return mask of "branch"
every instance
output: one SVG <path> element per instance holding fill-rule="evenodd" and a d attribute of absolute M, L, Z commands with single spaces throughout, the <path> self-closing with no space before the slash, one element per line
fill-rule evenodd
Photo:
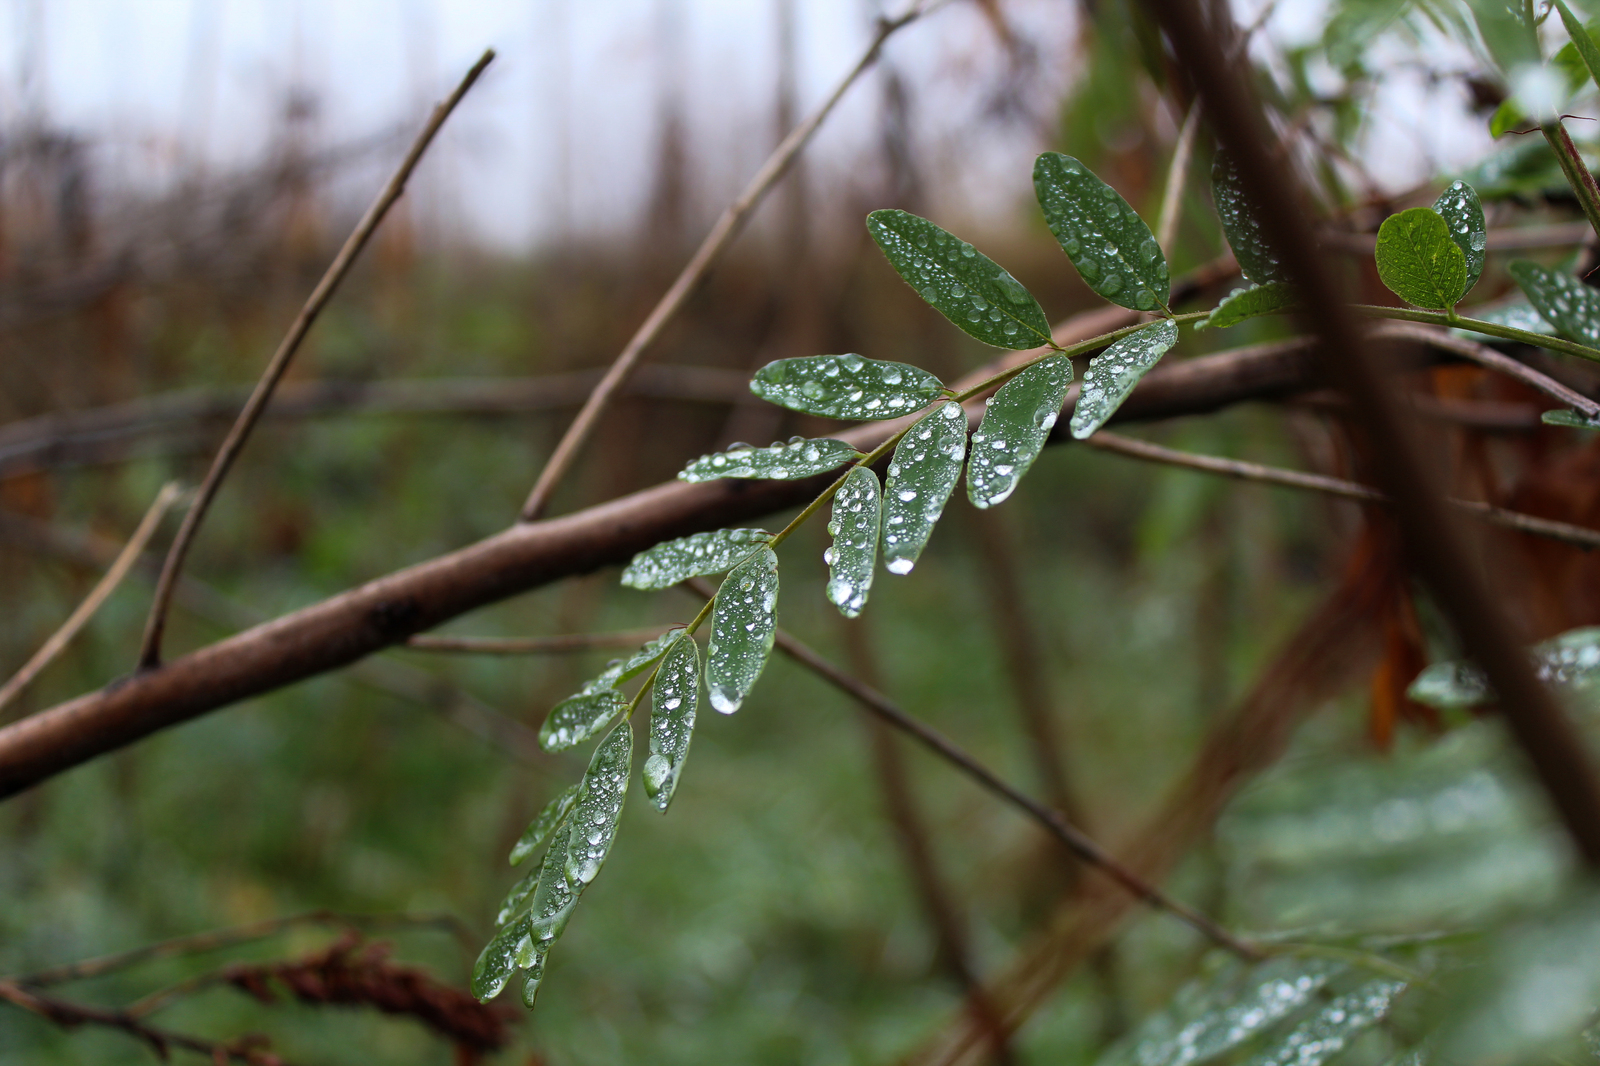
<path fill-rule="evenodd" d="M 746 220 L 788 168 L 855 81 L 875 63 L 887 38 L 922 15 L 924 0 L 914 0 L 908 9 L 895 19 L 881 19 L 869 47 L 816 112 L 793 129 L 775 149 L 737 199 L 726 208 L 695 253 L 604 375 L 552 453 L 523 506 L 519 520 L 527 524 L 541 517 L 554 491 L 619 388 L 626 380 L 645 351 L 680 308 L 723 251 L 741 231 Z"/>
<path fill-rule="evenodd" d="M 218 452 L 174 540 L 158 580 L 140 654 L 140 668 L 149 669 L 159 665 L 166 615 L 186 556 L 211 503 L 307 333 L 394 202 L 402 195 L 409 177 L 447 118 L 495 56 L 493 50 L 486 50 L 450 96 L 437 107 L 393 176 L 357 225 L 298 314 Z"/>
<path fill-rule="evenodd" d="M 502 638 L 417 635 L 406 640 L 405 647 L 409 650 L 498 655 L 556 654 L 599 649 L 633 649 L 660 635 L 667 627 L 657 626 L 648 628 L 608 633 L 572 634 L 526 638 Z"/>

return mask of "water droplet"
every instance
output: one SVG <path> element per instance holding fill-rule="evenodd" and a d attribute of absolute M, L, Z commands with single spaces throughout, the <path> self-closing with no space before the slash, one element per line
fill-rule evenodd
<path fill-rule="evenodd" d="M 886 568 L 890 573 L 897 575 L 902 575 L 909 574 L 913 569 L 915 564 L 913 560 L 902 558 L 898 558 L 887 561 Z"/>

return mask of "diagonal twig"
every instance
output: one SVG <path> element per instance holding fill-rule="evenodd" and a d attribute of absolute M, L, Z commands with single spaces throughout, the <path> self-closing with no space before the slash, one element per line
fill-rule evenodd
<path fill-rule="evenodd" d="M 165 621 L 178 576 L 204 516 L 301 343 L 394 202 L 400 197 L 412 172 L 450 114 L 494 58 L 493 50 L 486 50 L 448 98 L 438 104 L 398 169 L 356 226 L 295 319 L 220 448 L 169 550 L 158 582 L 141 649 L 139 666 L 143 669 L 159 667 Z"/>
<path fill-rule="evenodd" d="M 499 655 L 557 654 L 597 649 L 623 649 L 636 647 L 660 635 L 667 627 L 658 626 L 618 632 L 567 634 L 544 637 L 511 638 L 429 635 L 415 635 L 404 644 L 408 650 Z"/>
<path fill-rule="evenodd" d="M 594 429 L 596 423 L 649 346 L 684 303 L 718 257 L 743 228 L 744 223 L 858 78 L 874 65 L 887 38 L 925 13 L 925 0 L 914 0 L 910 7 L 892 19 L 881 19 L 866 51 L 816 111 L 793 129 L 771 154 L 738 198 L 725 209 L 692 257 L 611 365 L 555 448 L 523 506 L 519 521 L 526 523 L 539 519 L 547 507 L 551 496 Z"/>
<path fill-rule="evenodd" d="M 1372 330 L 1372 335 L 1381 338 L 1412 341 L 1455 354 L 1516 379 L 1575 409 L 1589 419 L 1600 418 L 1600 403 L 1559 382 L 1534 368 L 1481 343 L 1438 329 L 1419 324 L 1397 322 L 1385 324 Z"/>
<path fill-rule="evenodd" d="M 60 627 L 13 677 L 0 687 L 0 712 L 15 699 L 69 644 L 116 589 L 139 558 L 168 510 L 182 493 L 178 482 L 168 482 L 158 493 L 129 540 L 100 581 Z"/>

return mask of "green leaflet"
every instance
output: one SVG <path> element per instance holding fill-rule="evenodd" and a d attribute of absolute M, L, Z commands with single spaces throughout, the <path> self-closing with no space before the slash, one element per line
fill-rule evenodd
<path fill-rule="evenodd" d="M 1286 282 L 1288 278 L 1279 260 L 1266 239 L 1260 222 L 1246 199 L 1233 162 L 1225 153 L 1219 151 L 1213 164 L 1212 177 L 1213 200 L 1228 243 L 1245 279 L 1253 283 Z"/>
<path fill-rule="evenodd" d="M 1395 999 L 1407 986 L 1403 982 L 1379 979 L 1367 982 L 1354 991 L 1337 997 L 1292 1030 L 1283 1041 L 1255 1058 L 1250 1066 L 1320 1066 L 1339 1053 L 1357 1036 L 1386 1017 Z"/>
<path fill-rule="evenodd" d="M 1170 274 L 1166 259 L 1148 226 L 1120 195 L 1075 158 L 1054 152 L 1039 155 L 1034 166 L 1034 188 L 1048 226 L 1082 278 L 1098 295 L 1127 308 L 1148 311 L 1166 307 L 1170 299 Z"/>
<path fill-rule="evenodd" d="M 567 883 L 579 892 L 594 880 L 608 855 L 623 807 L 632 766 L 633 738 L 631 723 L 624 720 L 598 745 L 582 780 L 572 817 L 564 869 Z"/>
<path fill-rule="evenodd" d="M 952 402 L 939 406 L 916 423 L 897 446 L 889 467 L 884 499 L 882 527 L 882 552 L 887 570 L 901 576 L 911 572 L 959 478 L 967 444 L 967 419 L 960 404 Z"/>
<path fill-rule="evenodd" d="M 1541 413 L 1541 421 L 1545 424 L 1571 428 L 1594 429 L 1600 429 L 1600 421 L 1591 420 L 1576 410 L 1553 410 Z"/>
<path fill-rule="evenodd" d="M 622 575 L 621 582 L 624 586 L 642 590 L 656 590 L 668 588 L 690 578 L 724 572 L 751 554 L 772 536 L 767 531 L 756 529 L 724 529 L 696 534 L 657 545 L 635 556 Z"/>
<path fill-rule="evenodd" d="M 1525 66 L 1540 64 L 1542 59 L 1534 29 L 1524 20 L 1520 3 L 1516 0 L 1467 0 L 1478 27 L 1480 35 L 1491 57 L 1503 73 L 1509 74 Z"/>
<path fill-rule="evenodd" d="M 776 360 L 759 369 L 750 382 L 751 391 L 768 402 L 793 410 L 824 417 L 848 420 L 884 420 L 915 412 L 943 395 L 944 387 L 936 377 L 910 364 L 865 359 L 855 353 Z"/>
<path fill-rule="evenodd" d="M 1557 8 L 1569 37 L 1569 43 L 1561 48 L 1553 59 L 1553 65 L 1563 70 L 1567 74 L 1569 91 L 1575 93 L 1588 81 L 1600 86 L 1600 45 L 1597 45 L 1593 21 L 1588 29 L 1579 22 L 1565 3 L 1557 0 Z"/>
<path fill-rule="evenodd" d="M 1529 261 L 1519 260 L 1508 265 L 1508 270 L 1540 315 L 1570 339 L 1591 346 L 1600 346 L 1600 295 L 1573 276 L 1548 270 Z"/>
<path fill-rule="evenodd" d="M 665 813 L 675 790 L 683 763 L 687 756 L 695 723 L 698 700 L 700 665 L 699 647 L 692 638 L 677 642 L 666 656 L 654 679 L 650 725 L 649 753 L 641 772 L 645 791 L 659 811 Z"/>
<path fill-rule="evenodd" d="M 1019 351 L 1051 342 L 1049 322 L 1035 298 L 1014 277 L 976 249 L 928 220 L 901 210 L 877 210 L 867 217 L 867 229 L 895 270 L 923 299 L 965 332 L 984 343 Z"/>
<path fill-rule="evenodd" d="M 1488 129 L 1491 137 L 1497 139 L 1506 133 L 1516 129 L 1529 121 L 1523 113 L 1514 98 L 1508 98 L 1499 105 L 1490 117 Z"/>
<path fill-rule="evenodd" d="M 1073 375 L 1070 357 L 1055 354 L 1037 362 L 1003 385 L 988 402 L 982 421 L 972 436 L 967 465 L 967 492 L 972 504 L 985 509 L 1006 500 L 1039 454 L 1057 420 Z"/>
<path fill-rule="evenodd" d="M 1097 430 L 1110 418 L 1143 376 L 1178 340 L 1177 326 L 1169 320 L 1151 325 L 1123 338 L 1092 359 L 1086 372 L 1070 423 L 1071 433 L 1075 439 L 1085 439 Z"/>
<path fill-rule="evenodd" d="M 736 712 L 761 673 L 771 652 L 775 637 L 775 609 L 779 587 L 778 558 L 770 548 L 764 548 L 730 572 L 717 592 L 707 653 L 706 679 L 710 702 L 717 711 L 726 715 Z"/>
<path fill-rule="evenodd" d="M 525 1007 L 530 1010 L 535 1006 L 538 990 L 541 984 L 548 952 L 548 943 L 536 948 L 530 960 L 530 964 L 524 971 L 524 980 L 521 997 Z"/>
<path fill-rule="evenodd" d="M 1537 678 L 1547 684 L 1580 691 L 1600 685 L 1600 627 L 1579 627 L 1535 645 L 1529 650 Z M 1480 668 L 1464 661 L 1449 661 L 1432 664 L 1420 673 L 1406 694 L 1416 701 L 1447 709 L 1467 708 L 1492 701 L 1495 696 Z"/>
<path fill-rule="evenodd" d="M 556 835 L 544 860 L 540 878 L 532 897 L 527 920 L 530 939 L 521 945 L 518 956 L 520 968 L 531 966 L 536 955 L 541 956 L 563 932 L 585 884 L 570 882 L 566 871 L 571 840 L 579 822 L 571 818 Z"/>
<path fill-rule="evenodd" d="M 788 479 L 803 478 L 833 470 L 860 457 L 861 453 L 844 441 L 824 438 L 791 440 L 788 444 L 776 443 L 768 447 L 737 446 L 725 452 L 708 455 L 694 461 L 678 474 L 678 479 L 693 483 L 725 478 L 770 479 Z"/>
<path fill-rule="evenodd" d="M 1452 237 L 1451 230 L 1439 213 L 1431 208 L 1413 208 L 1391 216 L 1380 225 L 1375 252 L 1376 264 L 1381 280 L 1394 293 L 1415 306 L 1436 310 L 1448 310 L 1458 302 L 1466 290 L 1467 267 L 1465 254 Z"/>
<path fill-rule="evenodd" d="M 1287 284 L 1280 281 L 1235 290 L 1221 301 L 1208 317 L 1196 323 L 1194 328 L 1226 328 L 1245 320 L 1274 312 L 1292 306 L 1296 301 L 1298 294 Z"/>
<path fill-rule="evenodd" d="M 542 859 L 528 873 L 515 884 L 503 900 L 495 921 L 496 929 L 502 927 L 521 912 L 535 889 L 543 867 Z"/>
<path fill-rule="evenodd" d="M 1466 268 L 1466 278 L 1462 296 L 1470 292 L 1481 275 L 1486 256 L 1487 231 L 1485 218 L 1477 192 L 1466 182 L 1458 180 L 1451 183 L 1434 204 L 1434 209 L 1445 221 L 1451 240 L 1463 251 Z"/>
<path fill-rule="evenodd" d="M 881 520 L 881 493 L 877 475 L 869 467 L 859 466 L 851 471 L 834 497 L 827 530 L 834 540 L 823 556 L 831 571 L 825 595 L 847 617 L 857 617 L 865 605 L 873 579 Z"/>
<path fill-rule="evenodd" d="M 561 751 L 582 743 L 601 731 L 622 711 L 624 704 L 621 694 L 612 688 L 603 688 L 595 692 L 578 694 L 560 702 L 551 709 L 539 732 L 539 741 L 542 748 L 549 752 Z"/>
<path fill-rule="evenodd" d="M 572 785 L 560 793 L 547 804 L 529 825 L 510 853 L 509 860 L 511 865 L 516 866 L 541 846 L 565 820 L 571 811 L 577 795 L 578 785 Z"/>
<path fill-rule="evenodd" d="M 471 980 L 471 991 L 480 1001 L 487 1002 L 499 994 L 516 971 L 519 952 L 531 941 L 526 912 L 517 919 L 503 925 L 487 944 L 474 964 Z"/>

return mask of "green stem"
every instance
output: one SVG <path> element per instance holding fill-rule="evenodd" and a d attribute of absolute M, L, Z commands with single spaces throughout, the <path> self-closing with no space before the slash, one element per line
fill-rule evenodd
<path fill-rule="evenodd" d="M 624 712 L 623 718 L 630 721 L 633 714 L 642 701 L 645 694 L 651 690 L 665 658 L 665 654 L 657 661 L 638 690 L 631 699 Z M 707 601 L 691 622 L 685 627 L 684 639 L 691 639 L 696 630 L 710 616 L 715 602 L 714 598 Z"/>
<path fill-rule="evenodd" d="M 1596 235 L 1600 237 L 1600 186 L 1583 161 L 1573 141 L 1560 120 L 1556 119 L 1541 125 L 1541 130 L 1555 154 L 1562 171 L 1578 200 L 1579 204 Z"/>

